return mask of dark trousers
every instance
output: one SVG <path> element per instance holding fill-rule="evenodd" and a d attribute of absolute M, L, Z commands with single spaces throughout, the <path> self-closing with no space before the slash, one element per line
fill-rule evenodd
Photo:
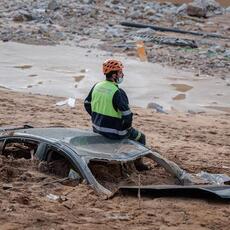
<path fill-rule="evenodd" d="M 142 144 L 143 145 L 147 144 L 146 143 L 146 139 L 144 134 L 138 130 L 133 128 L 130 128 L 128 131 L 128 136 L 127 134 L 128 139 L 130 139 L 138 142 Z"/>

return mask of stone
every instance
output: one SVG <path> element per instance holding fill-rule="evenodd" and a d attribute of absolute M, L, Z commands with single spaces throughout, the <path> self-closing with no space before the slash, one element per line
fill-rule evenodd
<path fill-rule="evenodd" d="M 194 2 L 190 3 L 189 3 L 187 7 L 187 13 L 189 16 L 204 17 L 206 16 L 206 11 L 205 7 L 201 4 L 198 4 Z"/>
<path fill-rule="evenodd" d="M 157 13 L 156 12 L 154 9 L 150 9 L 146 11 L 145 15 L 148 16 L 153 16 Z"/>
<path fill-rule="evenodd" d="M 182 14 L 186 14 L 188 6 L 185 2 L 184 4 L 183 4 L 179 7 L 177 8 L 176 13 L 178 15 Z"/>
<path fill-rule="evenodd" d="M 224 57 L 230 58 L 230 50 L 225 50 L 224 55 Z"/>
<path fill-rule="evenodd" d="M 193 2 L 188 4 L 187 10 L 187 14 L 191 16 L 202 17 L 209 17 L 213 15 L 223 13 L 223 9 L 220 5 L 219 3 L 214 0 L 196 0 Z"/>
<path fill-rule="evenodd" d="M 28 11 L 22 10 L 18 12 L 13 15 L 13 21 L 17 22 L 30 21 L 34 20 L 35 19 L 33 15 Z"/>
<path fill-rule="evenodd" d="M 93 4 L 94 2 L 94 0 L 83 0 L 82 2 L 85 4 Z"/>
<path fill-rule="evenodd" d="M 12 184 L 8 184 L 6 183 L 2 185 L 2 189 L 5 190 L 12 189 L 13 187 L 13 185 Z"/>
<path fill-rule="evenodd" d="M 111 3 L 115 5 L 120 3 L 120 1 L 118 0 L 112 0 Z"/>
<path fill-rule="evenodd" d="M 22 16 L 24 15 L 19 14 L 15 14 L 17 15 L 13 16 L 13 21 L 16 22 L 22 22 L 26 19 Z"/>
<path fill-rule="evenodd" d="M 230 14 L 230 6 L 226 8 L 225 11 L 226 13 Z"/>
<path fill-rule="evenodd" d="M 46 7 L 50 10 L 55 10 L 59 9 L 59 6 L 56 0 L 52 0 L 48 3 L 48 7 Z"/>
<path fill-rule="evenodd" d="M 156 110 L 156 112 L 168 114 L 164 111 L 163 106 L 160 105 L 154 102 L 150 102 L 152 103 L 148 103 L 147 107 L 148 109 L 152 109 Z"/>
<path fill-rule="evenodd" d="M 219 52 L 224 53 L 225 52 L 225 48 L 219 45 L 215 46 L 211 46 L 208 50 L 209 52 L 213 52 L 216 53 L 214 52 L 218 53 Z"/>

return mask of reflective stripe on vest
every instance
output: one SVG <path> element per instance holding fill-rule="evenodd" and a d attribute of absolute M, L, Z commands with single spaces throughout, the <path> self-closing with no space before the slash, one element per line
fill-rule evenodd
<path fill-rule="evenodd" d="M 117 90 L 119 90 L 116 85 L 112 82 L 108 81 L 105 80 L 97 84 L 96 85 L 93 90 L 92 95 L 92 99 L 91 104 L 92 112 L 96 112 L 96 113 L 108 116 L 117 118 L 121 118 L 122 116 L 121 112 L 120 111 L 116 111 L 113 106 L 113 97 Z"/>

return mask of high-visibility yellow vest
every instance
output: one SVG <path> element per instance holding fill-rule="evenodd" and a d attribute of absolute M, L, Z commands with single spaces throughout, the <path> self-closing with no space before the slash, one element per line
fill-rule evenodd
<path fill-rule="evenodd" d="M 91 104 L 92 112 L 95 112 L 104 115 L 121 119 L 122 115 L 120 111 L 116 111 L 113 106 L 113 97 L 117 90 L 119 90 L 118 88 L 113 82 L 105 80 L 97 84 L 96 85 L 93 90 L 92 95 L 92 99 Z"/>

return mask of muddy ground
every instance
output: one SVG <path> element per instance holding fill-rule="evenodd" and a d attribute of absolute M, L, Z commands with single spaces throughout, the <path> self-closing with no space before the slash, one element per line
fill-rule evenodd
<path fill-rule="evenodd" d="M 120 21 L 129 21 L 193 31 L 213 33 L 229 38 L 230 30 L 229 23 L 230 15 L 226 8 L 230 4 L 223 4 L 222 14 L 206 18 L 189 17 L 185 14 L 176 14 L 180 6 L 169 3 L 158 4 L 154 1 L 100 1 L 75 0 L 67 1 L 58 1 L 54 9 L 48 7 L 49 0 L 33 1 L 16 0 L 18 1 L 1 0 L 0 5 L 0 39 L 5 42 L 11 41 L 22 42 L 28 44 L 48 45 L 63 44 L 73 46 L 82 46 L 88 49 L 102 48 L 112 53 L 121 52 L 131 56 L 137 56 L 135 41 L 139 39 L 145 40 L 145 44 L 148 60 L 181 69 L 191 70 L 198 76 L 203 73 L 208 77 L 217 76 L 224 80 L 229 81 L 230 64 L 229 39 L 209 38 L 201 36 L 185 35 L 137 29 L 120 26 Z M 97 196 L 91 188 L 84 183 L 74 187 L 67 184 L 55 183 L 45 184 L 59 177 L 38 171 L 38 162 L 24 159 L 15 160 L 10 158 L 0 157 L 0 229 L 132 229 L 229 229 L 229 221 L 230 209 L 229 203 L 218 202 L 205 199 L 183 198 L 157 198 L 153 199 L 141 197 L 140 206 L 137 198 L 125 196 L 118 194 L 112 199 L 106 200 Z M 200 113 L 202 114 L 172 112 L 168 114 L 161 114 L 149 109 L 133 107 L 134 117 L 134 126 L 143 131 L 147 137 L 147 144 L 169 159 L 174 161 L 187 171 L 196 173 L 202 170 L 212 173 L 225 173 L 230 175 L 230 113 L 227 111 L 219 113 Z M 19 93 L 1 87 L 0 92 L 0 126 L 14 126 L 28 124 L 38 127 L 61 126 L 83 128 L 90 128 L 90 120 L 83 108 L 82 101 L 78 100 L 75 108 L 54 105 L 63 98 Z M 195 40 L 199 48 L 193 48 L 164 45 L 149 40 L 170 37 Z M 90 39 L 94 39 L 95 43 L 84 45 L 80 45 Z M 54 200 L 50 194 L 59 196 L 59 200 Z M 158 172 L 156 167 L 152 167 L 155 176 Z"/>
<path fill-rule="evenodd" d="M 122 229 L 229 229 L 229 220 L 230 208 L 229 204 L 208 200 L 189 198 L 141 198 L 140 206 L 137 198 L 125 196 L 119 194 L 112 199 L 106 200 L 97 196 L 89 186 L 83 183 L 75 187 L 57 183 L 45 185 L 43 183 L 57 179 L 55 176 L 42 173 L 37 170 L 37 162 L 23 159 L 14 160 L 1 157 L 0 162 L 0 217 L 1 229 Z M 134 126 L 142 130 L 147 136 L 147 144 L 156 149 L 169 159 L 174 161 L 190 172 L 198 172 L 202 170 L 214 173 L 225 173 L 230 175 L 230 124 L 229 113 L 207 114 L 184 114 L 180 113 L 164 114 L 158 114 L 149 109 L 134 108 Z M 59 126 L 85 128 L 90 128 L 90 120 L 83 108 L 82 101 L 77 101 L 76 108 L 58 107 L 54 105 L 60 98 L 45 96 L 18 93 L 1 88 L 0 93 L 0 126 L 30 124 L 36 127 Z M 61 196 L 57 201 L 46 196 L 50 194 Z"/>

